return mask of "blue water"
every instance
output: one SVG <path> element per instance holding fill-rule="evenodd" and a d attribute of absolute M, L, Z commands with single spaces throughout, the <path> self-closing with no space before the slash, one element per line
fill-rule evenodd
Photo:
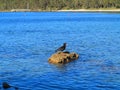
<path fill-rule="evenodd" d="M 42 13 L 34 12 L 20 12 L 22 13 L 17 12 L 7 13 L 1 12 L 0 15 L 0 89 L 2 89 L 1 82 L 7 82 L 11 85 L 19 87 L 19 90 L 119 90 L 120 86 L 120 27 L 120 13 L 81 13 L 75 12 L 77 13 L 69 12 L 40 12 Z M 67 51 L 79 53 L 80 57 L 79 59 L 70 63 L 63 65 L 54 65 L 48 63 L 48 58 L 53 54 L 56 49 L 65 42 L 67 43 Z M 13 88 L 9 90 L 14 90 Z"/>

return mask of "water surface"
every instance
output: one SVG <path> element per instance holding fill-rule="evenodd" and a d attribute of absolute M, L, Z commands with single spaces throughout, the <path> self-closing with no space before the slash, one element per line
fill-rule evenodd
<path fill-rule="evenodd" d="M 120 28 L 120 13 L 84 13 L 62 12 L 39 12 L 41 13 L 33 12 L 14 12 L 10 13 L 8 12 L 6 13 L 0 13 L 0 84 L 5 81 L 15 86 L 19 87 L 20 90 L 81 90 L 118 90 L 120 87 Z M 67 42 L 67 50 L 69 51 L 78 53 L 81 57 L 79 59 L 73 62 L 69 63 L 65 65 L 53 65 L 48 63 L 48 58 L 53 54 L 55 50 L 65 42 Z M 1 84 L 0 87 L 2 90 Z"/>

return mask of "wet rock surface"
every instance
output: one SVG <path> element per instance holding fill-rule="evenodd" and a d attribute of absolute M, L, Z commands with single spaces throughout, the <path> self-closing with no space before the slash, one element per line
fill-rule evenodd
<path fill-rule="evenodd" d="M 7 83 L 8 82 L 3 82 L 2 84 L 2 88 L 4 89 L 15 88 L 13 89 L 18 90 L 18 87 L 12 86 Z"/>
<path fill-rule="evenodd" d="M 77 53 L 71 52 L 73 53 L 67 52 L 58 52 L 54 54 L 48 59 L 49 64 L 50 63 L 55 64 L 63 64 L 68 63 L 72 61 L 76 60 L 80 57 L 79 56 Z"/>
<path fill-rule="evenodd" d="M 2 85 L 3 88 L 6 89 L 11 88 L 11 87 L 7 82 L 3 82 Z"/>

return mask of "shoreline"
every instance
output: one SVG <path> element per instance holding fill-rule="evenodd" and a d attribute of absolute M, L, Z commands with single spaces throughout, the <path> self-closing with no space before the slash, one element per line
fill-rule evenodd
<path fill-rule="evenodd" d="M 71 10 L 58 10 L 58 12 L 120 12 L 120 9 L 78 9 L 74 10 L 70 9 Z"/>
<path fill-rule="evenodd" d="M 11 9 L 13 10 L 8 10 L 0 11 L 1 12 L 120 12 L 120 9 L 75 9 L 61 10 L 39 10 L 38 8 L 38 10 L 24 9 Z"/>

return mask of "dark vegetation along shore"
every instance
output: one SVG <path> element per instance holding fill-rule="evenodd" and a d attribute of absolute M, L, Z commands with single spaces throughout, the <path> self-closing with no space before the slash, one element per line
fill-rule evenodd
<path fill-rule="evenodd" d="M 78 9 L 119 9 L 120 7 L 120 0 L 0 0 L 0 11 L 9 11 L 14 10 L 12 11 L 16 10 L 20 10 L 35 11 L 50 11 L 54 10 L 52 11 L 57 10 L 68 10 L 73 9 L 71 10 Z"/>

